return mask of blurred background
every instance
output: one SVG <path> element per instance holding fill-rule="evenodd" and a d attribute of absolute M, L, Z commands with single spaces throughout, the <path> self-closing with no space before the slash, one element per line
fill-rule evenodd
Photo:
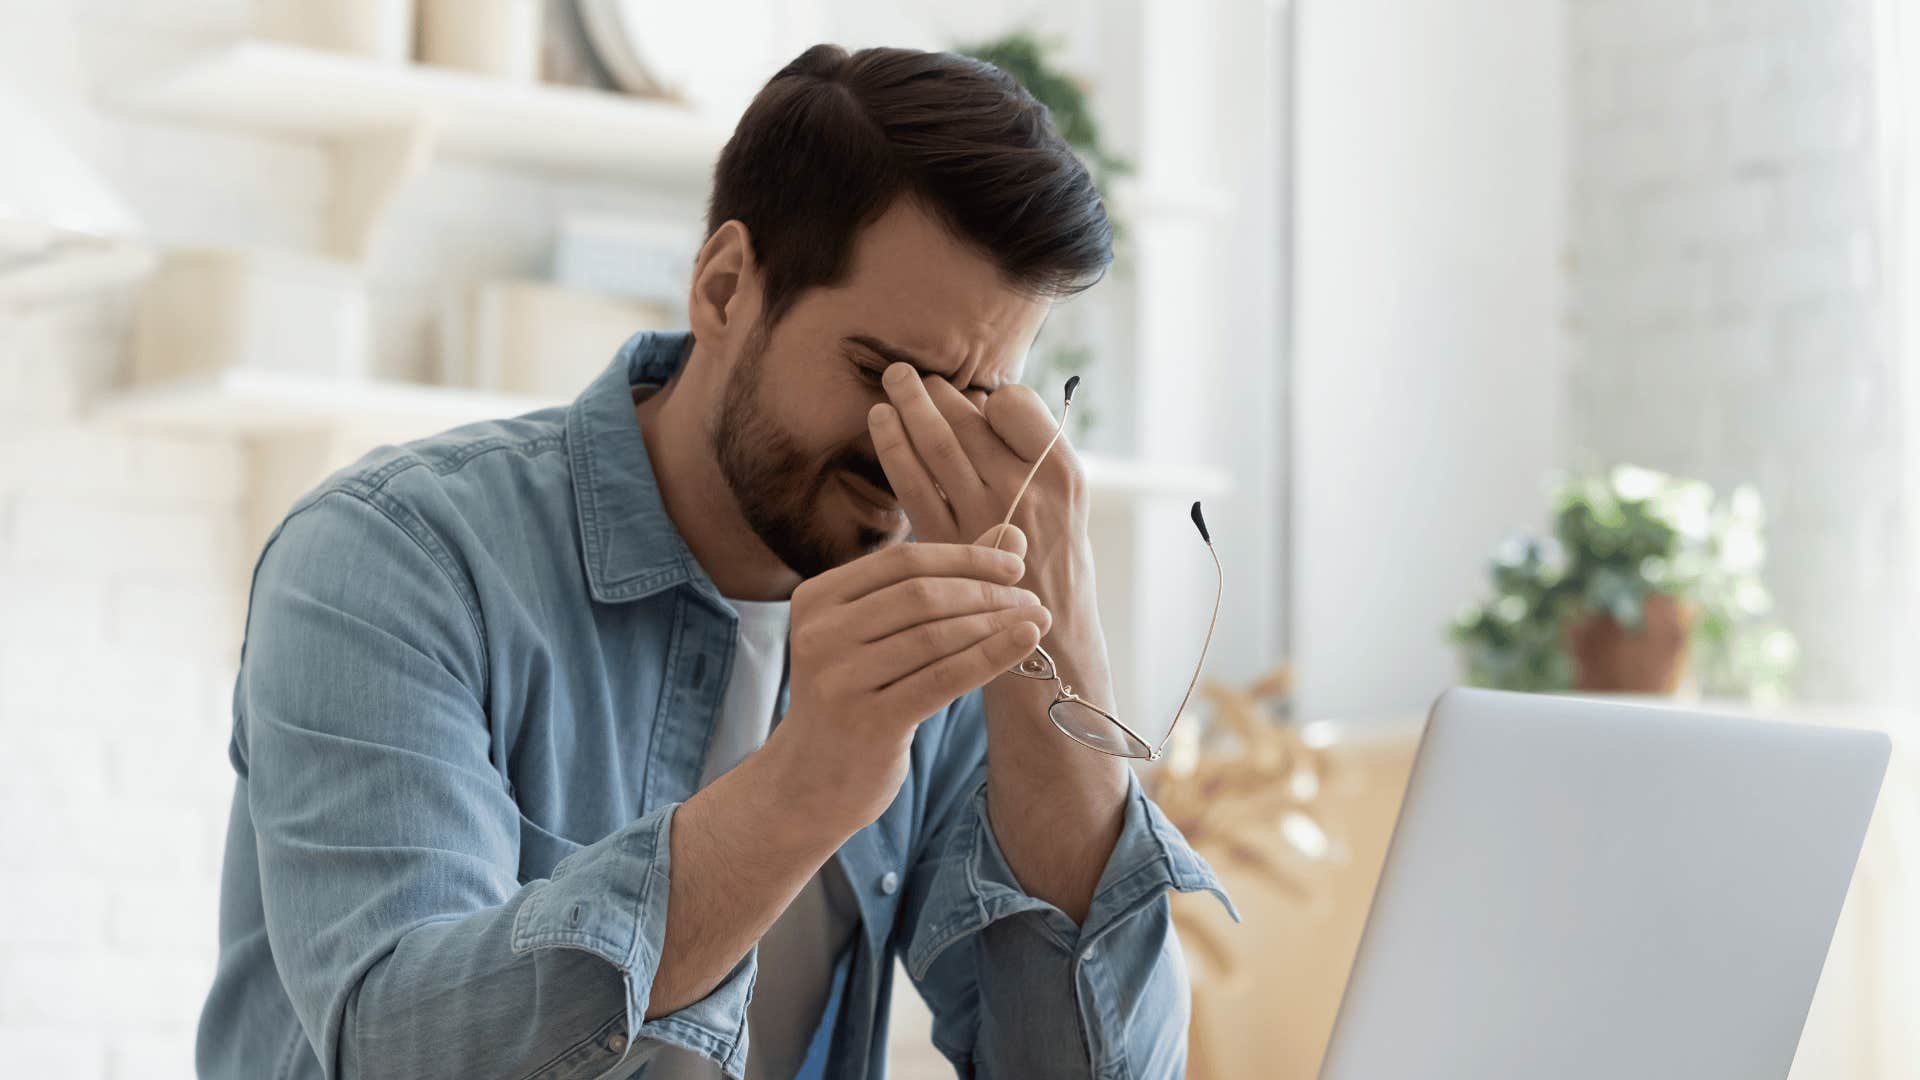
<path fill-rule="evenodd" d="M 1920 371 L 1909 357 L 1920 300 L 1920 17 L 1891 0 L 981 0 L 965 5 L 825 0 L 0 0 L 0 1072 L 81 1077 L 190 1076 L 193 1025 L 212 970 L 219 854 L 232 780 L 225 752 L 248 575 L 262 539 L 299 493 L 375 444 L 572 398 L 632 331 L 680 326 L 710 165 L 745 100 L 781 64 L 815 41 L 957 49 L 998 61 L 1029 84 L 1096 171 L 1121 230 L 1113 273 L 1050 320 L 1028 372 L 1049 395 L 1080 373 L 1072 436 L 1090 460 L 1099 583 L 1123 712 L 1166 720 L 1206 623 L 1213 576 L 1184 511 L 1203 498 L 1226 571 L 1227 595 L 1201 695 L 1150 783 L 1250 916 L 1235 928 L 1203 901 L 1175 905 L 1195 980 L 1194 1076 L 1312 1077 L 1331 1022 L 1426 705 L 1448 684 L 1656 696 L 1892 732 L 1896 757 L 1793 1073 L 1797 1079 L 1920 1077 L 1920 797 L 1909 745 L 1920 700 Z M 893 1025 L 897 1076 L 946 1076 L 909 990 Z"/>

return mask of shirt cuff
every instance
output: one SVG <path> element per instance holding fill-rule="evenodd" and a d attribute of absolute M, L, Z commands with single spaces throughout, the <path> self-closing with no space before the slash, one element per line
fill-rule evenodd
<path fill-rule="evenodd" d="M 707 997 L 669 1014 L 646 1021 L 646 1010 L 662 950 L 668 913 L 671 821 L 678 803 L 659 808 L 591 845 L 569 855 L 555 866 L 548 881 L 529 892 L 514 920 L 511 945 L 516 954 L 549 947 L 583 950 L 604 960 L 623 974 L 627 987 L 625 1053 L 644 1059 L 648 1042 L 671 1044 L 714 1060 L 729 1077 L 743 1077 L 748 1049 L 746 1010 L 757 973 L 757 950 L 751 950 Z"/>
<path fill-rule="evenodd" d="M 945 949 L 996 921 L 1027 911 L 1038 912 L 1041 926 L 1067 951 L 1093 944 L 1172 889 L 1183 892 L 1206 891 L 1218 897 L 1236 923 L 1241 917 L 1212 869 L 1146 795 L 1137 775 L 1129 768 L 1124 823 L 1097 884 L 1085 921 L 1078 926 L 1053 904 L 1027 894 L 1017 882 L 996 839 L 988 817 L 984 777 L 970 799 L 970 808 L 952 833 L 934 874 L 922 923 L 906 961 L 911 974 L 922 979 Z"/>

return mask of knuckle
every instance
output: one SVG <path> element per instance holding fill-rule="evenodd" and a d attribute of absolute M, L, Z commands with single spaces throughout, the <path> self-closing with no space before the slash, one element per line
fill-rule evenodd
<path fill-rule="evenodd" d="M 793 645 L 796 650 L 804 651 L 809 655 L 833 655 L 835 631 L 831 624 L 822 620 L 815 620 L 802 627 L 796 627 L 793 633 Z"/>
<path fill-rule="evenodd" d="M 934 655 L 943 652 L 946 642 L 945 628 L 940 623 L 927 623 L 916 627 L 912 634 L 914 647 L 922 655 Z"/>
<path fill-rule="evenodd" d="M 916 577 L 904 582 L 903 591 L 907 602 L 917 608 L 924 608 L 932 605 L 937 599 L 937 591 L 933 580 L 925 577 Z"/>

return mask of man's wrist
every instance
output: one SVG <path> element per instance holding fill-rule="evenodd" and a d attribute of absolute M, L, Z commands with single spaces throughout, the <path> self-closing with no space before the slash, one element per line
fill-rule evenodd
<path fill-rule="evenodd" d="M 811 855 L 821 853 L 822 862 L 864 825 L 834 812 L 834 805 L 807 782 L 809 773 L 794 757 L 792 739 L 781 738 L 781 729 L 777 726 L 764 744 L 727 775 L 735 777 L 745 795 L 759 803 L 768 837 L 782 850 Z"/>

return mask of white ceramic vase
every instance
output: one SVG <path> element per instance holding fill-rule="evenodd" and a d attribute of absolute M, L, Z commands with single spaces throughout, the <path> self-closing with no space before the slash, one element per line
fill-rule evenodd
<path fill-rule="evenodd" d="M 504 80 L 527 83 L 536 81 L 540 72 L 541 34 L 544 19 L 543 0 L 419 0 L 419 58 L 423 63 L 459 69 Z"/>
<path fill-rule="evenodd" d="M 392 63 L 407 63 L 412 55 L 416 15 L 415 0 L 254 0 L 255 32 L 265 38 L 309 47 L 353 54 Z"/>

